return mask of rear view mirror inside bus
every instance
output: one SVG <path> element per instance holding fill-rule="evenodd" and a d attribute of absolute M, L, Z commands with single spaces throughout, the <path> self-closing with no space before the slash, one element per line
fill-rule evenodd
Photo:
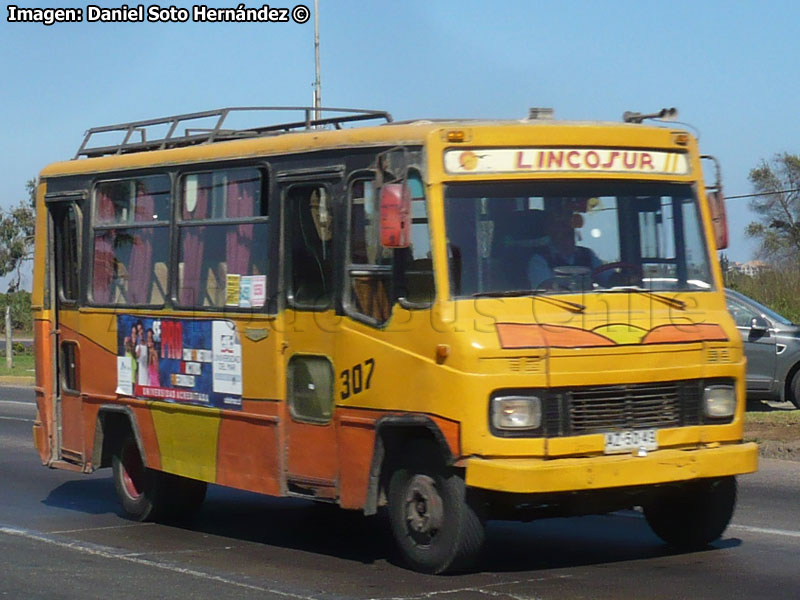
<path fill-rule="evenodd" d="M 410 244 L 411 216 L 411 200 L 408 187 L 404 185 L 394 183 L 382 185 L 380 193 L 380 223 L 381 245 L 387 248 L 407 248 Z"/>

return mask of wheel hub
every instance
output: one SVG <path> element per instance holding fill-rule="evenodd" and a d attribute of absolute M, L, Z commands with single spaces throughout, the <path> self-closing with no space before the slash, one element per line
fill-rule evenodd
<path fill-rule="evenodd" d="M 413 532 L 433 536 L 442 526 L 444 513 L 442 500 L 439 494 L 434 479 L 426 475 L 415 475 L 409 482 L 405 498 L 406 506 L 406 517 L 409 529 Z"/>

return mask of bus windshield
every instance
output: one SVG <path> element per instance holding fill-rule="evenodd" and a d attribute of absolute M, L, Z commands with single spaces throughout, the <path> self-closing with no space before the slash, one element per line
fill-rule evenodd
<path fill-rule="evenodd" d="M 666 291 L 708 290 L 713 287 L 708 256 L 694 188 L 688 184 L 668 184 L 655 182 L 585 181 L 558 181 L 469 183 L 448 185 L 445 190 L 445 207 L 451 291 L 453 297 L 518 295 L 524 293 L 578 293 L 636 288 Z"/>

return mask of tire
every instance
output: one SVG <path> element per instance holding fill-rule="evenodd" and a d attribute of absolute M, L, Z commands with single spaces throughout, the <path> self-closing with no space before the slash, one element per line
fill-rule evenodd
<path fill-rule="evenodd" d="M 717 479 L 703 480 L 684 484 L 666 491 L 649 503 L 644 506 L 644 515 L 652 530 L 663 540 L 669 544 L 681 549 L 699 549 L 719 538 L 729 524 L 733 514 L 736 501 L 736 481 L 734 476 Z"/>
<path fill-rule="evenodd" d="M 134 438 L 130 436 L 123 441 L 118 453 L 112 459 L 113 476 L 116 490 L 124 510 L 132 518 L 138 521 L 151 521 L 184 519 L 194 514 L 201 506 L 205 498 L 207 487 L 205 482 L 186 478 L 146 468 Z"/>
<path fill-rule="evenodd" d="M 113 477 L 116 490 L 124 510 L 132 519 L 139 521 L 157 520 L 165 511 L 166 505 L 163 481 L 158 472 L 145 467 L 137 445 L 133 436 L 127 436 L 123 441 L 117 453 L 113 456 L 112 463 Z"/>
<path fill-rule="evenodd" d="M 416 442 L 404 448 L 402 464 L 393 471 L 389 484 L 388 509 L 392 533 L 403 560 L 412 569 L 420 572 L 434 574 L 465 570 L 477 559 L 485 537 L 484 524 L 468 501 L 464 479 L 453 469 L 447 467 L 437 446 L 431 442 Z"/>
<path fill-rule="evenodd" d="M 788 401 L 789 399 L 796 408 L 800 409 L 800 369 L 794 375 L 791 382 L 789 396 Z"/>

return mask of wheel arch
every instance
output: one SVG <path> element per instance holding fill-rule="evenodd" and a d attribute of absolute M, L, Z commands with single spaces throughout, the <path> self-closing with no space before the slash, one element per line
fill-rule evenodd
<path fill-rule="evenodd" d="M 445 435 L 433 418 L 427 415 L 411 414 L 413 415 L 388 415 L 380 418 L 376 423 L 376 432 L 364 511 L 366 515 L 375 514 L 379 505 L 381 505 L 393 464 L 397 459 L 403 446 L 417 440 L 428 440 L 434 443 L 440 452 L 445 464 L 452 465 L 456 459 Z"/>
<path fill-rule="evenodd" d="M 130 407 L 115 405 L 102 405 L 98 412 L 92 454 L 92 470 L 112 466 L 112 457 L 118 451 L 127 433 L 132 433 L 144 463 L 147 467 L 147 457 L 135 414 Z"/>

